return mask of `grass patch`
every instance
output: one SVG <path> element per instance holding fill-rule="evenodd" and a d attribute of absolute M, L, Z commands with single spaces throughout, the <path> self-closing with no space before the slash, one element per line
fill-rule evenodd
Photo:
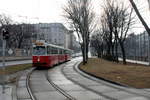
<path fill-rule="evenodd" d="M 11 74 L 19 71 L 24 70 L 28 68 L 31 68 L 32 66 L 32 64 L 21 64 L 17 65 L 8 66 L 5 68 L 5 72 L 3 69 L 0 69 L 0 75 L 5 74 Z"/>
<path fill-rule="evenodd" d="M 95 58 L 91 58 L 86 65 L 82 65 L 82 62 L 79 67 L 83 70 L 96 76 L 101 77 L 105 79 L 109 80 L 122 84 L 137 88 L 150 88 L 150 67 L 142 65 L 138 65 L 129 63 L 126 65 L 120 64 L 122 63 L 117 63 L 108 61 L 101 59 Z"/>

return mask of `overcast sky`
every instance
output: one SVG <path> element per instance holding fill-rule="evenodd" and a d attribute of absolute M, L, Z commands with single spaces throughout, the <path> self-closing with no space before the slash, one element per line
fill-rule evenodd
<path fill-rule="evenodd" d="M 60 22 L 65 23 L 65 21 L 63 17 L 62 16 L 63 14 L 62 7 L 66 4 L 67 0 L 0 0 L 1 1 L 0 6 L 0 13 L 4 13 L 10 15 L 13 19 L 14 20 L 20 22 L 30 22 L 34 23 L 39 22 L 47 23 L 56 22 Z M 141 12 L 148 23 L 150 22 L 149 20 L 150 16 L 150 11 L 148 9 L 147 0 L 134 0 L 136 3 Z M 93 4 L 94 10 L 98 16 L 99 15 L 101 14 L 101 5 L 103 5 L 103 0 L 93 0 Z M 137 29 L 142 30 L 142 28 L 143 30 L 142 25 L 138 25 L 141 23 L 138 21 L 137 21 L 138 22 L 136 27 L 140 27 Z M 125 1 L 129 1 L 127 0 L 122 0 Z M 126 4 L 128 4 L 127 2 Z"/>
<path fill-rule="evenodd" d="M 63 20 L 63 16 L 62 18 L 63 11 L 62 9 L 65 4 L 66 4 L 67 0 L 2 0 L 2 2 L 0 4 L 0 13 L 5 13 L 10 15 L 18 21 L 22 20 L 24 21 L 28 20 L 29 21 L 35 22 L 39 19 L 40 22 L 62 22 Z M 100 5 L 97 4 L 100 4 L 99 0 L 94 0 L 94 7 L 98 9 L 100 8 Z"/>

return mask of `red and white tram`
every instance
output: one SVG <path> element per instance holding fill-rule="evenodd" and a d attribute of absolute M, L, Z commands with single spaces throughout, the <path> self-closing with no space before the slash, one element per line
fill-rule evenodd
<path fill-rule="evenodd" d="M 71 59 L 71 52 L 73 52 L 69 49 L 66 49 L 62 47 L 46 43 L 38 42 L 36 42 L 33 46 L 33 54 L 32 58 L 33 66 L 36 67 L 51 67 L 55 65 L 60 63 L 65 62 Z"/>

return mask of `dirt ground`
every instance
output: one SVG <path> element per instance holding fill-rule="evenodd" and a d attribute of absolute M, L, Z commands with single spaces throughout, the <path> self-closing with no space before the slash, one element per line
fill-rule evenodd
<path fill-rule="evenodd" d="M 91 58 L 90 60 L 89 58 L 88 64 L 84 65 L 82 65 L 82 62 L 79 67 L 83 70 L 96 76 L 109 80 L 122 84 L 132 87 L 139 88 L 150 88 L 150 66 L 139 65 L 135 64 L 128 63 L 127 65 L 123 65 L 122 63 L 117 63 L 108 61 L 101 59 L 95 58 Z"/>
<path fill-rule="evenodd" d="M 5 74 L 10 74 L 20 71 L 24 70 L 28 68 L 32 67 L 32 64 L 20 64 L 18 65 L 7 66 L 4 71 L 1 67 L 0 71 L 0 75 Z"/>

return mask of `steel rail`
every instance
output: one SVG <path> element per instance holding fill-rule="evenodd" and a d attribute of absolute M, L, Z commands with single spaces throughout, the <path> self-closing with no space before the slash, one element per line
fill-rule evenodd
<path fill-rule="evenodd" d="M 46 77 L 48 81 L 55 89 L 66 97 L 69 99 L 67 100 L 76 100 L 76 99 L 67 93 L 57 85 L 56 84 L 52 82 L 53 81 L 49 79 L 48 76 L 48 72 L 47 70 Z"/>
<path fill-rule="evenodd" d="M 35 67 L 30 73 L 28 73 L 26 80 L 26 84 L 28 92 L 32 100 L 37 100 L 35 96 L 33 94 L 30 84 L 30 78 L 31 74 L 35 71 Z"/>

